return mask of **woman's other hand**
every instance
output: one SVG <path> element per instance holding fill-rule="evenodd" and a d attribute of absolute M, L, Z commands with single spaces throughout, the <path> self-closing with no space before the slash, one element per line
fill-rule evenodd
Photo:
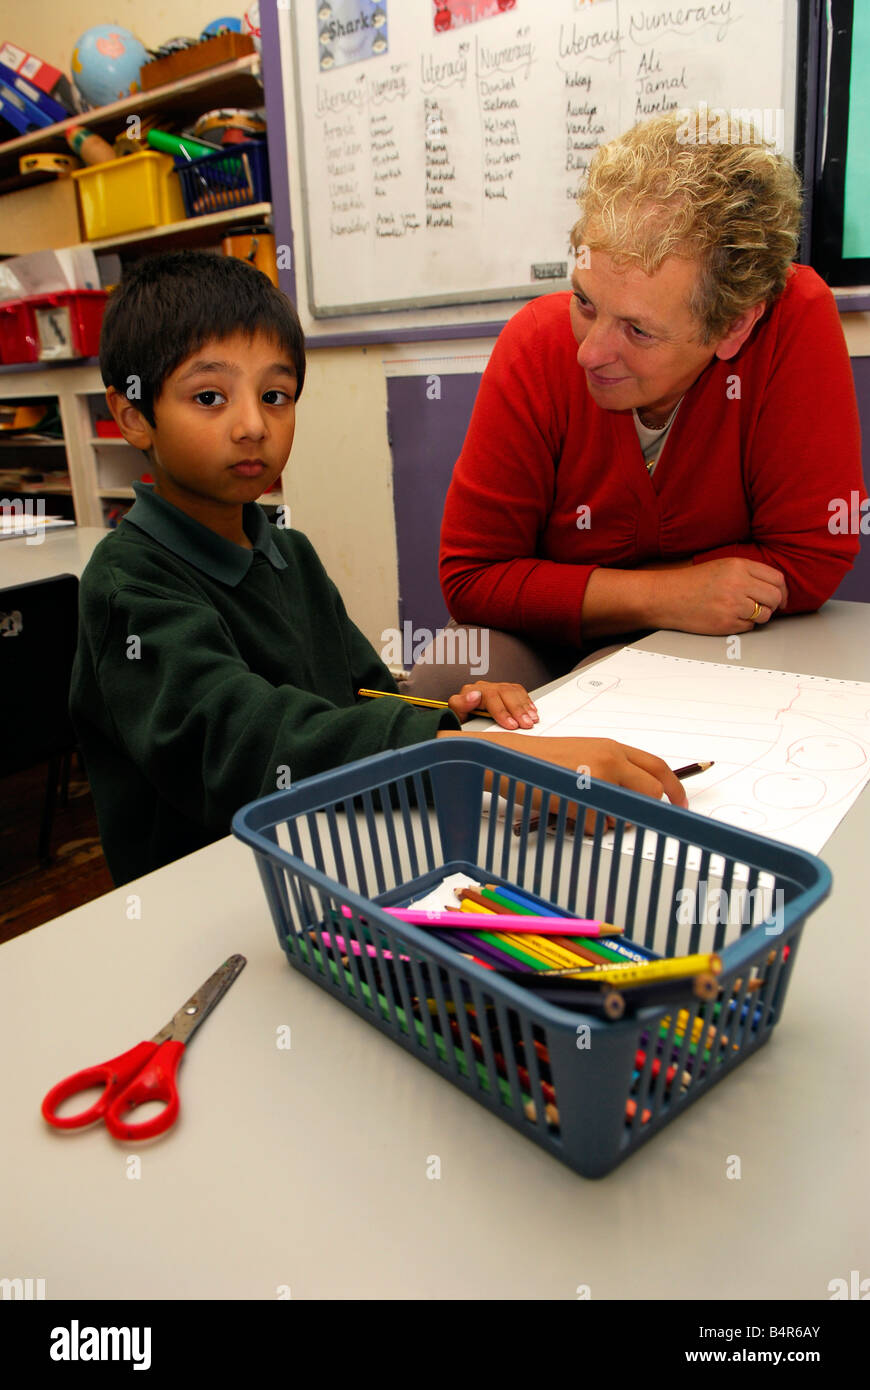
<path fill-rule="evenodd" d="M 690 567 L 660 571 L 656 576 L 657 590 L 658 627 L 705 635 L 729 635 L 750 631 L 758 624 L 768 622 L 773 613 L 788 603 L 788 592 L 785 579 L 781 572 L 759 561 L 736 557 L 729 557 L 699 563 Z"/>

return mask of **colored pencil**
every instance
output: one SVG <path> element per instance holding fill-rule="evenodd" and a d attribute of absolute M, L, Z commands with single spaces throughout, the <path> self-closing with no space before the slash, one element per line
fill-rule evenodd
<path fill-rule="evenodd" d="M 714 954 L 696 954 L 680 957 L 672 957 L 648 962 L 642 965 L 592 967 L 596 978 L 603 983 L 610 983 L 621 988 L 628 988 L 667 979 L 685 979 L 705 974 L 718 975 L 721 971 L 721 958 Z M 558 974 L 565 975 L 564 970 Z"/>
<path fill-rule="evenodd" d="M 497 894 L 514 903 L 518 906 L 534 913 L 552 914 L 554 916 L 564 916 L 560 910 L 543 906 L 513 887 L 489 883 L 483 886 L 487 891 Z"/>
<path fill-rule="evenodd" d="M 341 935 L 335 935 L 334 942 L 340 951 L 347 952 L 349 946 L 352 952 L 358 956 L 362 954 L 363 948 L 359 942 L 353 939 L 348 943 Z M 321 932 L 321 936 L 325 946 L 329 947 L 333 946 L 333 939 L 328 932 Z M 378 958 L 378 952 L 375 946 L 368 944 L 365 948 L 366 954 L 371 957 Z M 388 950 L 383 950 L 380 957 L 388 961 L 394 959 L 393 954 Z M 399 959 L 406 962 L 411 958 L 403 954 Z M 316 936 L 312 932 L 312 939 L 316 941 Z"/>
<path fill-rule="evenodd" d="M 632 942 L 630 946 L 618 939 L 599 940 L 595 939 L 588 944 L 590 950 L 603 955 L 609 950 L 615 955 L 640 962 L 659 958 L 653 952 Z M 562 910 L 542 906 L 512 887 L 508 889 L 502 885 L 486 884 L 484 888 L 504 897 L 533 912 L 543 913 L 558 918 L 563 916 Z M 623 933 L 626 928 L 620 927 L 611 932 L 602 933 L 602 936 L 614 937 Z"/>
<path fill-rule="evenodd" d="M 680 780 L 684 780 L 707 770 L 714 765 L 714 761 L 708 761 L 704 762 L 697 762 L 682 768 L 675 770 L 674 775 Z"/>
<path fill-rule="evenodd" d="M 536 997 L 568 1012 L 584 1013 L 614 1021 L 619 1020 L 625 1012 L 627 997 L 612 988 L 559 990 L 553 988 L 552 983 L 548 989 L 545 984 L 540 987 L 534 986 Z M 522 980 L 523 987 L 528 987 L 527 981 L 540 978 L 533 975 Z"/>
<path fill-rule="evenodd" d="M 626 1103 L 626 1121 L 633 1119 L 637 1112 L 637 1101 L 630 1099 Z M 642 1123 L 645 1124 L 649 1121 L 652 1112 L 648 1109 L 643 1109 L 641 1117 Z"/>
<path fill-rule="evenodd" d="M 537 997 L 566 1008 L 583 1007 L 579 1001 L 593 998 L 598 990 L 607 994 L 618 993 L 624 1001 L 622 1012 L 627 1008 L 663 1007 L 682 999 L 685 994 L 685 980 L 667 980 L 634 987 L 630 989 L 609 984 L 599 984 L 594 970 L 582 971 L 567 975 L 552 975 L 540 970 L 530 975 L 521 975 L 505 970 L 503 977 L 532 991 Z M 622 1016 L 613 1012 L 612 1017 Z"/>
<path fill-rule="evenodd" d="M 555 927 L 553 916 L 526 917 L 520 918 L 511 914 L 491 914 L 488 920 L 488 929 L 495 931 L 530 932 L 540 935 L 575 935 L 596 937 L 620 932 L 621 929 L 594 919 L 559 917 Z M 468 913 L 432 910 L 404 909 L 385 906 L 383 910 L 403 921 L 432 928 L 468 928 Z M 469 909 L 481 912 L 489 909 L 481 909 L 478 904 L 469 903 Z"/>
<path fill-rule="evenodd" d="M 539 827 L 541 818 L 539 813 L 531 813 L 528 822 L 527 828 L 530 833 Z M 547 828 L 555 830 L 558 828 L 559 812 L 548 813 Z M 523 825 L 523 820 L 521 816 L 515 819 L 512 827 L 514 835 L 518 836 L 522 833 Z M 575 816 L 567 815 L 565 823 L 566 830 L 573 830 L 576 826 L 576 820 Z"/>
<path fill-rule="evenodd" d="M 544 967 L 580 971 L 591 971 L 598 968 L 585 958 L 580 958 L 572 951 L 563 946 L 560 939 L 530 934 L 516 934 L 506 932 L 498 934 L 501 939 L 537 956 Z"/>
<path fill-rule="evenodd" d="M 641 1049 L 637 1049 L 635 1056 L 635 1065 L 636 1069 L 635 1076 L 638 1077 L 645 1067 L 648 1054 Z M 657 1078 L 660 1073 L 662 1062 L 662 1058 L 654 1057 L 652 1061 L 650 1073 L 652 1078 Z M 677 1069 L 676 1063 L 671 1063 L 666 1074 L 666 1086 L 670 1085 L 676 1075 Z M 687 1087 L 691 1080 L 691 1073 L 683 1070 L 681 1083 Z"/>
<path fill-rule="evenodd" d="M 474 903 L 490 912 L 494 912 L 498 907 L 504 912 L 516 915 L 523 915 L 524 910 L 510 904 L 506 898 L 502 898 L 494 893 L 486 893 L 482 890 L 478 891 L 468 888 L 454 890 L 454 895 L 458 898 L 460 903 L 467 901 Z"/>
<path fill-rule="evenodd" d="M 529 968 L 532 973 L 542 974 L 545 968 L 544 963 L 533 947 L 528 947 L 525 937 L 518 937 L 510 941 L 505 939 L 505 934 L 501 933 L 496 934 L 481 931 L 478 938 L 491 947 L 495 948 L 514 960 Z M 515 969 L 515 966 L 511 966 L 507 969 Z"/>
<path fill-rule="evenodd" d="M 631 946 L 616 938 L 617 934 L 608 932 L 605 938 L 588 938 L 584 936 L 581 942 L 567 935 L 563 936 L 563 944 L 568 946 L 569 941 L 591 959 L 596 958 L 619 963 L 623 960 L 639 963 L 658 958 L 644 948 L 636 948 L 633 942 Z M 562 915 L 559 910 L 544 907 L 514 890 L 498 885 L 488 884 L 480 890 L 481 896 L 490 891 L 497 898 L 512 902 L 526 914 L 545 913 L 558 920 Z M 454 890 L 459 897 L 474 890 Z"/>
<path fill-rule="evenodd" d="M 459 912 L 468 915 L 474 914 L 491 916 L 495 915 L 493 907 L 470 900 L 463 900 L 460 905 Z"/>
<path fill-rule="evenodd" d="M 392 692 L 366 689 L 360 689 L 357 693 L 358 697 L 373 698 L 387 697 L 399 699 L 413 705 L 421 707 L 445 709 L 449 708 L 448 702 L 435 700 Z"/>
<path fill-rule="evenodd" d="M 481 957 L 498 969 L 502 971 L 506 969 L 517 970 L 518 964 L 518 958 L 501 950 L 495 938 L 484 940 L 477 933 L 456 931 L 453 935 L 451 940 L 471 951 L 480 953 Z M 525 973 L 532 973 L 536 967 L 530 962 L 523 962 L 519 966 Z"/>
<path fill-rule="evenodd" d="M 487 933 L 485 940 L 496 940 L 508 950 L 513 948 L 520 952 L 523 960 L 533 959 L 539 966 L 551 966 L 588 965 L 600 963 L 601 957 L 564 937 L 560 937 L 559 941 L 536 934 L 521 935 L 500 931 L 494 938 Z M 468 913 L 489 916 L 496 915 L 493 910 L 495 895 L 488 899 L 472 890 L 465 889 L 457 893 L 462 902 L 462 910 Z M 518 916 L 521 909 L 512 907 L 511 911 Z"/>
<path fill-rule="evenodd" d="M 405 1011 L 397 1005 L 395 1013 L 402 1026 L 407 1022 L 413 1023 L 413 1032 L 422 1046 L 428 1045 L 423 1023 L 419 1018 L 406 1019 Z M 380 991 L 374 994 L 366 982 L 361 982 L 363 998 L 371 1008 L 375 999 L 384 1017 L 388 1017 L 388 1005 L 386 997 Z M 348 988 L 354 989 L 354 984 L 350 972 L 346 969 L 342 972 L 332 957 L 327 957 L 326 964 L 332 976 L 336 981 L 343 972 Z M 516 1101 L 507 1079 L 498 1078 L 498 1092 L 503 1104 L 512 1105 Z M 479 1086 L 485 1092 L 490 1092 L 490 1079 L 485 1064 L 477 1060 L 475 1068 Z M 525 1116 L 532 1121 L 536 1121 L 536 1112 L 534 1102 L 524 1091 L 519 1097 Z M 558 1110 L 553 1104 L 545 1103 L 545 1116 L 547 1124 L 557 1128 L 559 1124 Z M 460 1051 L 455 1054 L 456 1065 L 461 1074 L 467 1078 L 471 1075 L 464 1053 Z M 447 1043 L 436 1029 L 434 1035 L 437 1051 L 443 1061 L 447 1055 Z M 323 960 L 322 953 L 315 947 L 314 954 L 318 960 Z"/>

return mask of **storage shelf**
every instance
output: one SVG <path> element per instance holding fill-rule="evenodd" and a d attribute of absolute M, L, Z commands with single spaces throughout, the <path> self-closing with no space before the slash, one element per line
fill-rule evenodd
<path fill-rule="evenodd" d="M 214 240 L 210 230 L 217 226 L 242 222 L 264 220 L 271 216 L 272 206 L 269 202 L 244 205 L 214 213 L 156 227 L 146 228 L 118 236 L 81 243 L 96 252 L 121 247 L 132 247 L 159 241 L 163 250 L 168 242 L 175 245 L 210 244 Z"/>
<path fill-rule="evenodd" d="M 27 447 L 66 448 L 71 483 L 53 489 L 51 484 L 19 485 L 0 489 L 11 494 L 47 495 L 52 491 L 72 498 L 77 524 L 105 528 L 107 511 L 114 504 L 132 503 L 136 497 L 130 481 L 148 468 L 147 456 L 122 438 L 95 435 L 94 403 L 104 411 L 105 393 L 97 357 L 0 364 L 0 400 L 26 400 L 56 396 L 65 434 L 62 441 L 30 441 Z M 265 103 L 259 54 L 251 54 L 152 90 L 129 97 L 0 144 L 0 179 L 18 174 L 18 156 L 32 150 L 69 152 L 63 132 L 72 124 L 83 124 L 111 140 L 125 128 L 125 116 L 148 113 L 176 127 L 191 124 L 205 109 L 229 107 L 262 107 Z M 200 248 L 217 249 L 225 229 L 245 224 L 260 225 L 271 221 L 272 204 L 264 202 L 228 208 L 167 225 L 81 243 L 95 252 L 117 250 L 138 255 L 153 249 Z M 0 466 L 11 479 L 28 463 L 20 456 L 13 460 L 13 449 L 26 447 L 0 437 Z M 260 500 L 270 509 L 283 504 L 281 488 Z M 125 481 L 118 486 L 100 485 L 112 474 Z M 28 464 L 36 472 L 36 456 Z"/>
<path fill-rule="evenodd" d="M 6 483 L 0 485 L 0 491 L 24 493 L 31 495 L 43 494 L 72 495 L 71 483 L 60 484 L 36 483 L 20 480 L 15 484 Z"/>
<path fill-rule="evenodd" d="M 118 134 L 127 114 L 140 114 L 158 107 L 164 111 L 168 120 L 175 118 L 195 118 L 202 114 L 202 98 L 206 93 L 211 107 L 260 107 L 264 99 L 260 77 L 260 56 L 255 53 L 191 75 L 177 82 L 134 94 L 121 100 L 86 112 L 79 116 L 71 115 L 63 121 L 0 144 L 0 178 L 18 172 L 18 156 L 32 150 L 70 152 L 63 132 L 71 124 L 83 124 L 98 133 Z"/>
<path fill-rule="evenodd" d="M 0 454 L 4 450 L 15 450 L 23 448 L 65 448 L 65 440 L 23 440 L 17 441 L 13 438 L 5 438 L 0 431 Z"/>

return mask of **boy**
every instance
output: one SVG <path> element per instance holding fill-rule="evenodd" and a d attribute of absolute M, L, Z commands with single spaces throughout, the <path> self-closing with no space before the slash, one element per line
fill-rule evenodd
<path fill-rule="evenodd" d="M 538 715 L 522 687 L 478 682 L 451 697 L 449 711 L 423 710 L 394 699 L 358 699 L 360 687 L 396 692 L 396 683 L 349 616 L 305 535 L 271 525 L 254 500 L 274 484 L 289 457 L 305 370 L 304 337 L 294 308 L 264 275 L 242 261 L 199 252 L 172 252 L 141 261 L 127 274 L 106 307 L 99 358 L 109 408 L 128 442 L 148 454 L 155 483 L 134 485 L 137 500 L 121 524 L 97 546 L 81 580 L 79 641 L 71 688 L 71 711 L 96 801 L 104 852 L 118 886 L 229 833 L 231 817 L 241 805 L 298 779 L 367 755 L 439 736 L 461 736 L 461 720 L 486 710 L 506 731 L 531 728 Z M 594 775 L 685 805 L 682 788 L 659 758 L 605 740 L 540 739 L 534 754 L 573 769 L 585 764 Z M 497 736 L 530 751 L 517 732 Z"/>

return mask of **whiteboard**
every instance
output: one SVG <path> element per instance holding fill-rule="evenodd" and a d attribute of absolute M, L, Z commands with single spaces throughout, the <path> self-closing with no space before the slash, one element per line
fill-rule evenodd
<path fill-rule="evenodd" d="M 766 130 L 789 156 L 794 152 L 797 0 L 720 0 L 699 4 L 609 0 L 308 0 L 298 0 L 285 14 L 294 66 L 295 135 L 304 237 L 307 311 L 315 321 L 440 305 L 466 305 L 525 298 L 567 287 L 570 230 L 577 217 L 577 196 L 594 149 L 641 119 L 705 102 L 712 111 L 762 111 Z"/>

